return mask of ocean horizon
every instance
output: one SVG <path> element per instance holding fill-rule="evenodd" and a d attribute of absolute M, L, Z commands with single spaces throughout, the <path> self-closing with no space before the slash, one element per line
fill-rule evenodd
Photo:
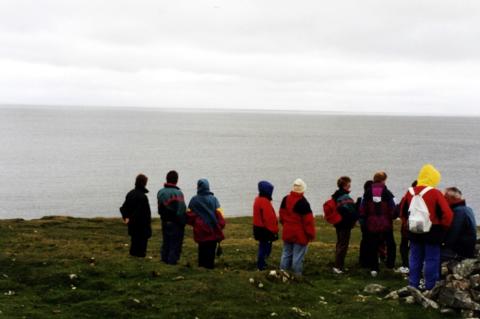
<path fill-rule="evenodd" d="M 3 105 L 0 109 L 0 141 L 3 145 L 0 157 L 0 218 L 20 218 L 29 219 L 52 215 L 83 217 L 118 217 L 125 195 L 133 186 L 135 176 L 142 172 L 149 177 L 148 189 L 152 215 L 156 216 L 156 192 L 162 187 L 166 173 L 172 168 L 180 173 L 179 185 L 183 190 L 188 201 L 195 193 L 197 179 L 208 178 L 212 188 L 228 216 L 250 216 L 258 181 L 266 179 L 275 185 L 273 203 L 277 211 L 282 197 L 288 193 L 294 180 L 301 177 L 307 184 L 306 196 L 316 215 L 321 215 L 323 202 L 334 192 L 337 178 L 345 174 L 352 178 L 352 197 L 361 196 L 364 182 L 372 177 L 376 171 L 383 170 L 388 174 L 387 184 L 399 201 L 423 164 L 431 163 L 439 169 L 443 177 L 439 189 L 454 185 L 462 190 L 469 205 L 479 214 L 480 200 L 476 197 L 480 190 L 478 183 L 480 168 L 480 117 L 417 116 L 368 114 L 364 115 L 309 112 L 197 110 L 170 110 L 146 108 L 41 107 Z"/>

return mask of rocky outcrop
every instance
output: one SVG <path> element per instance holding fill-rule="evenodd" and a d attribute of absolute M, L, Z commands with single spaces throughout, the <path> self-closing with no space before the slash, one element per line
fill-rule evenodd
<path fill-rule="evenodd" d="M 456 313 L 465 318 L 480 318 L 480 259 L 467 259 L 462 261 L 451 261 L 442 265 L 442 274 L 445 278 L 438 282 L 434 288 L 430 291 L 421 292 L 417 289 L 412 287 L 406 287 L 391 292 L 385 296 L 385 299 L 394 299 L 402 300 L 407 303 L 416 303 L 421 305 L 425 308 L 437 309 L 443 314 Z"/>

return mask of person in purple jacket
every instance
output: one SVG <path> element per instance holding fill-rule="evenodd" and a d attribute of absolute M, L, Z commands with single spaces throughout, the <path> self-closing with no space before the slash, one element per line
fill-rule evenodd
<path fill-rule="evenodd" d="M 360 208 L 360 215 L 365 224 L 365 232 L 364 236 L 365 244 L 368 248 L 365 252 L 367 264 L 371 271 L 371 275 L 374 277 L 378 274 L 379 268 L 378 255 L 379 247 L 384 243 L 386 243 L 387 250 L 386 267 L 393 269 L 395 264 L 396 246 L 393 234 L 393 220 L 395 207 L 394 196 L 390 191 L 385 184 L 387 177 L 386 172 L 377 172 L 374 176 L 372 185 L 366 189 Z"/>

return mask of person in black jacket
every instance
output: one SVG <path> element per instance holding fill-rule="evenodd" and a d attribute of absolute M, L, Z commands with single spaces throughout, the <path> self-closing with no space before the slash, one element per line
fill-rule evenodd
<path fill-rule="evenodd" d="M 148 179 L 145 175 L 141 174 L 136 177 L 135 188 L 126 195 L 125 201 L 120 209 L 124 223 L 128 225 L 128 233 L 131 237 L 130 255 L 138 257 L 145 257 L 146 253 L 148 240 L 151 236 L 151 212 L 149 202 L 146 193 L 148 193 L 146 186 Z"/>

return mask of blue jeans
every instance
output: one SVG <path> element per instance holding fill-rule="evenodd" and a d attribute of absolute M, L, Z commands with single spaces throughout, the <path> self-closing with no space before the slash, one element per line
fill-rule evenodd
<path fill-rule="evenodd" d="M 182 247 L 184 236 L 184 225 L 173 222 L 162 222 L 162 230 L 163 240 L 161 250 L 161 260 L 166 263 L 173 265 L 177 264 L 181 254 Z"/>
<path fill-rule="evenodd" d="M 425 279 L 425 287 L 427 290 L 431 290 L 439 279 L 440 259 L 440 244 L 433 244 L 419 243 L 411 241 L 410 244 L 410 251 L 409 266 L 410 270 L 409 277 L 409 285 L 418 288 L 423 269 Z"/>
<path fill-rule="evenodd" d="M 303 270 L 303 263 L 304 257 L 307 251 L 307 245 L 303 245 L 292 243 L 286 242 L 284 241 L 283 249 L 281 259 L 280 268 L 283 270 L 292 270 L 296 275 L 301 275 Z"/>
<path fill-rule="evenodd" d="M 266 267 L 266 259 L 270 256 L 272 248 L 272 242 L 266 241 L 259 241 L 258 251 L 257 262 L 257 268 L 260 270 L 264 270 Z"/>

